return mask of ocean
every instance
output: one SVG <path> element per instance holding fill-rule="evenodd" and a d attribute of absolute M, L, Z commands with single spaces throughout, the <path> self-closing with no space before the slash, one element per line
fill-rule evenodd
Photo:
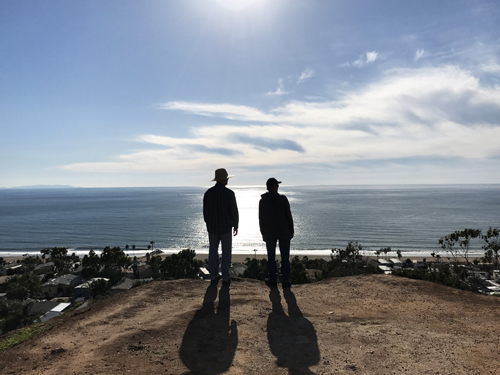
<path fill-rule="evenodd" d="M 40 249 L 65 246 L 80 256 L 92 249 L 98 251 L 107 246 L 119 246 L 123 249 L 129 244 L 129 255 L 143 255 L 152 240 L 155 247 L 167 252 L 176 252 L 187 247 L 201 253 L 207 253 L 208 241 L 202 214 L 202 198 L 207 187 L 167 188 L 74 188 L 52 189 L 0 189 L 0 256 L 18 256 L 26 253 L 38 255 Z M 500 228 L 500 185 L 403 185 L 399 186 L 280 186 L 280 193 L 286 195 L 289 199 L 295 223 L 295 237 L 292 241 L 292 253 L 311 254 L 328 254 L 332 248 L 345 248 L 349 241 L 358 241 L 368 254 L 385 247 L 401 250 L 403 256 L 418 255 L 427 256 L 430 252 L 440 251 L 437 239 L 457 230 L 476 228 L 484 231 L 491 227 Z M 235 191 L 240 214 L 239 234 L 233 238 L 233 252 L 238 253 L 266 253 L 258 226 L 258 202 L 265 189 L 261 187 L 243 187 L 227 186 Z M 473 244 L 473 252 L 480 254 L 481 240 Z"/>

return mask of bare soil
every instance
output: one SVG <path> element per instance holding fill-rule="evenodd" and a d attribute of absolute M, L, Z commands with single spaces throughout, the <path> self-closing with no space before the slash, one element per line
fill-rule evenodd
<path fill-rule="evenodd" d="M 500 298 L 483 296 L 430 283 L 384 275 L 372 275 L 333 279 L 313 284 L 294 286 L 287 292 L 280 287 L 271 291 L 263 282 L 246 279 L 234 279 L 231 286 L 211 286 L 208 282 L 197 280 L 184 280 L 156 282 L 119 294 L 88 307 L 51 320 L 52 329 L 45 334 L 0 353 L 0 374 L 7 374 L 218 374 L 440 374 L 500 374 Z"/>

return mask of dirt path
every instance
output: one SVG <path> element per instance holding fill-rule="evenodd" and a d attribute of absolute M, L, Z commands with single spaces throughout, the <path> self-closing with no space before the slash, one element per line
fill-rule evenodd
<path fill-rule="evenodd" d="M 194 280 L 156 282 L 122 293 L 82 310 L 58 318 L 56 327 L 45 335 L 0 353 L 0 374 L 7 374 L 211 374 L 445 374 L 500 374 L 500 300 L 444 287 L 435 284 L 383 275 L 333 279 L 318 283 L 293 287 L 289 293 L 280 288 L 272 291 L 261 282 L 245 279 L 235 279 L 230 287 L 211 287 L 207 282 Z"/>

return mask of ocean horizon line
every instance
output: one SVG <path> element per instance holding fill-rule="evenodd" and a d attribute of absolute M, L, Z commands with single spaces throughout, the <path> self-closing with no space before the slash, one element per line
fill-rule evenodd
<path fill-rule="evenodd" d="M 179 185 L 157 186 L 78 186 L 56 184 L 52 185 L 32 185 L 22 186 L 0 187 L 0 190 L 53 190 L 76 189 L 135 189 L 178 188 L 206 188 L 211 186 L 214 184 L 200 185 Z M 459 183 L 455 184 L 451 183 L 411 183 L 375 184 L 315 184 L 307 185 L 281 184 L 282 187 L 306 188 L 321 187 L 340 187 L 344 188 L 353 187 L 405 187 L 409 186 L 416 187 L 422 187 L 426 186 L 435 187 L 486 186 L 500 186 L 500 183 L 473 183 Z M 260 184 L 244 185 L 228 184 L 228 188 L 265 188 L 265 183 Z"/>

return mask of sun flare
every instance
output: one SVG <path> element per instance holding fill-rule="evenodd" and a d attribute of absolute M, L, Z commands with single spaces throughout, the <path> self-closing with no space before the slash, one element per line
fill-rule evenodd
<path fill-rule="evenodd" d="M 263 0 L 216 0 L 220 5 L 227 9 L 235 11 L 242 11 L 251 7 L 255 5 L 261 5 L 263 2 Z"/>

